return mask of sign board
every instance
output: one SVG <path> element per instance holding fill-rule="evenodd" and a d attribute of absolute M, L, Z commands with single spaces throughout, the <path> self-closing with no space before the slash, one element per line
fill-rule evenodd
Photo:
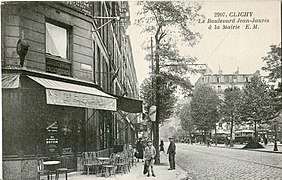
<path fill-rule="evenodd" d="M 151 121 L 155 122 L 156 120 L 156 106 L 154 105 L 150 107 L 149 112 L 149 117 L 151 120 Z"/>

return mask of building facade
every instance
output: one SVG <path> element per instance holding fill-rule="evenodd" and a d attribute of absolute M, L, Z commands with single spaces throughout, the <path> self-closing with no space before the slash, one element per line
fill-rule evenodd
<path fill-rule="evenodd" d="M 230 88 L 236 87 L 240 89 L 242 89 L 245 83 L 250 82 L 253 76 L 254 77 L 256 75 L 260 76 L 260 72 L 258 71 L 257 71 L 253 74 L 240 74 L 238 70 L 232 74 L 223 74 L 222 70 L 219 70 L 218 74 L 204 74 L 196 81 L 195 86 L 200 86 L 198 85 L 204 84 L 208 85 L 218 94 L 219 98 L 223 99 L 223 94 L 225 89 Z"/>
<path fill-rule="evenodd" d="M 126 30 L 130 23 L 128 2 L 114 2 L 109 1 L 81 2 L 6 2 L 1 5 L 1 45 L 2 83 L 3 163 L 3 171 L 4 179 L 37 179 L 37 157 L 55 158 L 64 155 L 69 156 L 70 169 L 81 169 L 81 153 L 87 151 L 95 151 L 101 154 L 107 154 L 114 150 L 115 145 L 134 144 L 136 137 L 134 126 L 137 114 L 142 112 L 142 101 L 138 101 L 138 87 L 129 35 L 126 35 Z"/>

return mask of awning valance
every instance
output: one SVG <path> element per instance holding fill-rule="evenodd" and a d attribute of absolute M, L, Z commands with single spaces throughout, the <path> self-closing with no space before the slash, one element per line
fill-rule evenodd
<path fill-rule="evenodd" d="M 114 95 L 114 96 L 118 98 L 117 107 L 120 110 L 131 113 L 142 113 L 143 107 L 143 102 L 142 100 L 138 100 L 125 97 L 118 96 Z"/>
<path fill-rule="evenodd" d="M 46 92 L 47 104 L 50 104 L 68 106 L 81 107 L 97 109 L 104 110 L 117 111 L 117 100 L 116 98 L 105 93 L 93 87 L 84 86 L 80 85 L 74 84 L 53 80 L 42 78 L 32 76 L 28 76 L 28 77 L 41 85 L 46 88 Z"/>
<path fill-rule="evenodd" d="M 19 88 L 20 86 L 20 75 L 18 74 L 2 74 L 2 88 L 5 89 L 12 89 Z"/>

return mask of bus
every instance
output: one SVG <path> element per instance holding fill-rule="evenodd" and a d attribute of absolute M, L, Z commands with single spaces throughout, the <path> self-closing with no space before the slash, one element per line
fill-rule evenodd
<path fill-rule="evenodd" d="M 254 130 L 239 130 L 235 131 L 235 143 L 238 143 L 243 144 L 247 143 L 254 138 L 254 134 L 255 134 Z"/>

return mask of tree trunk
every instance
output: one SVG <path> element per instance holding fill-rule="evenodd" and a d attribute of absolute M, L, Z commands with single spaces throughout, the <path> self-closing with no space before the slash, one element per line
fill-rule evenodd
<path fill-rule="evenodd" d="M 233 141 L 232 137 L 233 131 L 233 118 L 231 119 L 231 123 L 230 136 L 230 147 L 233 147 Z"/>
<path fill-rule="evenodd" d="M 254 121 L 255 125 L 255 135 L 254 140 L 255 144 L 255 148 L 257 148 L 257 123 L 258 122 Z"/>
<path fill-rule="evenodd" d="M 217 130 L 216 132 L 217 128 L 216 130 L 216 124 L 215 126 L 215 146 L 217 146 Z"/>

